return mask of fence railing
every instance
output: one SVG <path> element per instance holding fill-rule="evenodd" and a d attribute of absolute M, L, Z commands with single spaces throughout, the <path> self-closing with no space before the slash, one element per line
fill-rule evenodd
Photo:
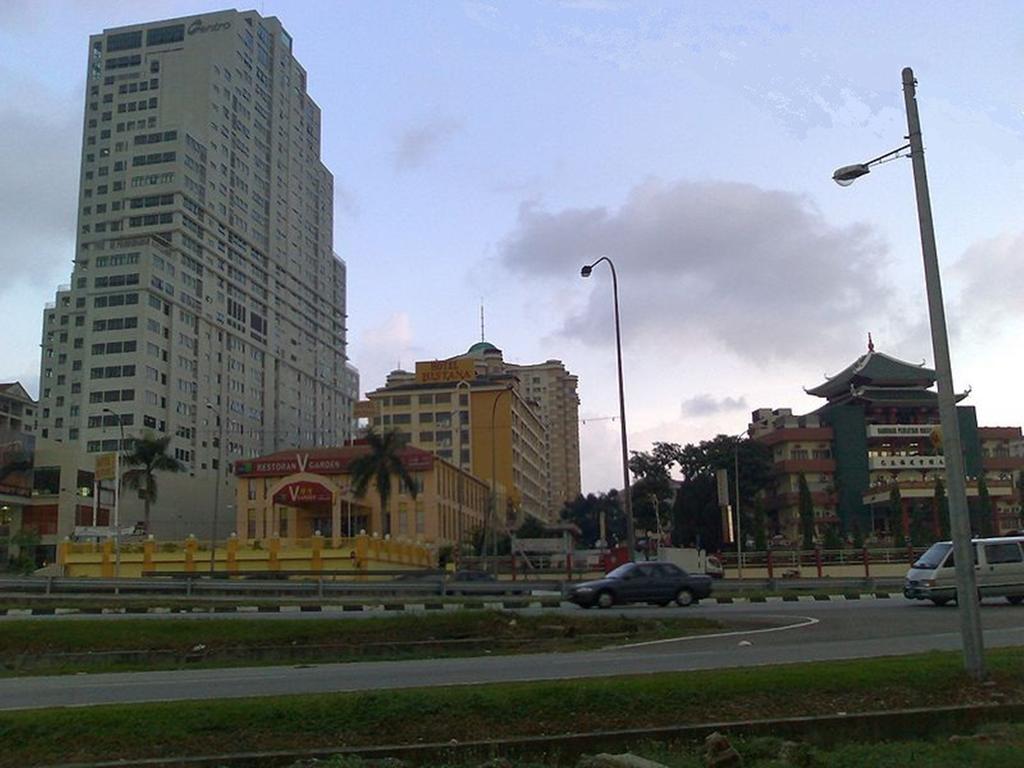
<path fill-rule="evenodd" d="M 765 571 L 768 579 L 792 577 L 814 574 L 819 578 L 826 576 L 829 571 L 841 570 L 845 573 L 854 569 L 865 578 L 870 578 L 882 571 L 891 571 L 895 566 L 909 568 L 928 548 L 908 546 L 901 548 L 866 548 L 795 550 L 784 549 L 742 552 L 742 561 L 736 552 L 721 553 L 719 558 L 728 575 L 737 575 L 741 568 L 748 571 Z"/>

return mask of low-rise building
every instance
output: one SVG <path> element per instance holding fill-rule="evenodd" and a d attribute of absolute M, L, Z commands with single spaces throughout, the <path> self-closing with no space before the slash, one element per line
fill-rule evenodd
<path fill-rule="evenodd" d="M 236 530 L 242 542 L 261 541 L 276 537 L 287 540 L 308 539 L 318 531 L 336 545 L 343 538 L 350 538 L 362 532 L 379 535 L 390 529 L 391 536 L 435 544 L 458 542 L 483 525 L 489 501 L 488 486 L 468 472 L 431 453 L 410 446 L 399 449 L 399 458 L 414 480 L 417 490 L 415 499 L 393 478 L 389 509 L 382 510 L 380 499 L 372 486 L 363 497 L 357 497 L 352 490 L 351 463 L 371 450 L 365 443 L 358 442 L 335 448 L 296 449 L 236 462 Z M 385 526 L 384 514 L 390 515 L 391 526 Z"/>
<path fill-rule="evenodd" d="M 34 434 L 38 410 L 38 405 L 19 382 L 0 383 L 0 432 L 5 430 L 19 433 Z"/>
<path fill-rule="evenodd" d="M 37 405 L 19 383 L 0 384 L 0 563 L 6 563 L 10 558 L 25 554 L 38 568 L 54 562 L 58 544 L 62 539 L 73 535 L 77 526 L 109 526 L 113 495 L 112 483 L 99 490 L 94 482 L 94 467 L 82 467 L 78 447 L 38 437 L 34 427 Z M 25 546 L 32 548 L 30 552 L 21 552 Z"/>

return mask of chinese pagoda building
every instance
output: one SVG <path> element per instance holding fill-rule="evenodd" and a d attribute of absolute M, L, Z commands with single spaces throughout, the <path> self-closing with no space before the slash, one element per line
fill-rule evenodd
<path fill-rule="evenodd" d="M 800 417 L 789 409 L 759 409 L 753 412 L 748 434 L 773 450 L 775 487 L 762 499 L 773 531 L 792 543 L 799 540 L 799 482 L 803 475 L 811 492 L 818 536 L 831 524 L 848 535 L 857 529 L 867 540 L 890 541 L 900 535 L 909 540 L 916 526 L 917 537 L 938 538 L 943 530 L 940 517 L 948 512 L 936 493 L 946 484 L 935 372 L 921 364 L 910 363 L 875 350 L 869 336 L 868 351 L 844 369 L 806 392 L 826 401 L 819 409 Z M 975 533 L 1003 533 L 1021 528 L 1021 474 L 1024 469 L 1024 457 L 1014 455 L 1023 435 L 1020 427 L 979 427 L 974 406 L 958 404 L 956 409 L 961 436 L 969 501 Z M 989 518 L 979 522 L 977 515 L 987 491 Z M 970 391 L 956 394 L 956 403 L 962 403 Z"/>

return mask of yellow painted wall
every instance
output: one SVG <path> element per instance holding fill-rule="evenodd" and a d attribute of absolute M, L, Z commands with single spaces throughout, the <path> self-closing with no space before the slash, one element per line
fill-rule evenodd
<path fill-rule="evenodd" d="M 331 540 L 321 537 L 285 542 L 275 538 L 257 545 L 243 545 L 234 537 L 219 545 L 215 553 L 215 571 L 222 573 L 234 573 L 280 571 L 348 571 L 357 572 L 432 567 L 436 564 L 434 554 L 429 547 L 412 543 L 367 536 L 357 536 L 350 539 L 342 539 L 339 547 L 331 547 Z M 194 573 L 198 575 L 209 572 L 210 552 L 193 538 L 182 542 L 159 542 L 154 540 L 122 546 L 119 575 L 124 578 L 136 578 L 146 575 Z M 100 544 L 78 544 L 64 541 L 58 548 L 58 561 L 63 575 L 77 577 L 113 578 L 117 569 L 113 541 L 107 541 Z"/>
<path fill-rule="evenodd" d="M 512 444 L 512 400 L 515 394 L 506 390 L 472 391 L 470 405 L 472 473 L 482 480 L 490 487 L 492 480 L 492 434 L 494 439 L 493 452 L 498 472 L 494 477 L 500 496 L 502 487 L 507 495 L 514 493 Z M 494 421 L 492 426 L 492 408 L 494 408 Z"/>

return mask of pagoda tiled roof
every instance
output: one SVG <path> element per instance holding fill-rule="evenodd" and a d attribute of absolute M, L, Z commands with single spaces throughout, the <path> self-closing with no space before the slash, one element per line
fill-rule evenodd
<path fill-rule="evenodd" d="M 834 376 L 826 376 L 826 381 L 815 387 L 804 390 L 809 394 L 830 399 L 842 396 L 850 392 L 851 387 L 890 388 L 912 388 L 916 391 L 923 391 L 935 383 L 935 371 L 920 364 L 916 364 L 903 361 L 883 353 L 871 350 Z"/>
<path fill-rule="evenodd" d="M 852 387 L 843 395 L 834 396 L 830 398 L 829 405 L 840 404 L 844 402 L 857 402 L 880 406 L 915 407 L 938 407 L 937 392 L 918 386 L 900 387 L 886 387 L 862 386 Z M 969 391 L 955 394 L 955 402 L 960 402 L 969 395 Z"/>

